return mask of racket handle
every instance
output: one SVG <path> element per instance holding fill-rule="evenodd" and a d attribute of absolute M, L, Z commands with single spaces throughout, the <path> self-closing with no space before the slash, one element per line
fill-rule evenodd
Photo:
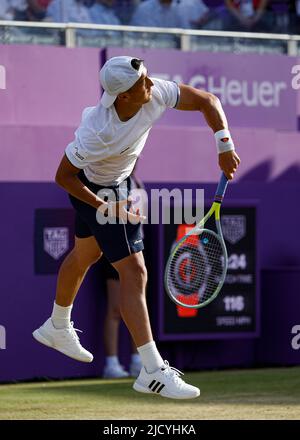
<path fill-rule="evenodd" d="M 222 203 L 223 197 L 224 197 L 228 182 L 228 180 L 224 173 L 222 173 L 217 189 L 215 195 L 214 201 L 218 203 Z"/>

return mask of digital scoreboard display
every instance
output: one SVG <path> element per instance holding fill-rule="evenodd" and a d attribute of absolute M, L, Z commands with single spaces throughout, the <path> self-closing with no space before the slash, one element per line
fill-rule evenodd
<path fill-rule="evenodd" d="M 176 224 L 160 225 L 160 239 L 161 265 L 160 269 L 159 326 L 159 336 L 161 340 L 192 339 L 215 339 L 245 337 L 254 337 L 259 335 L 259 319 L 258 282 L 256 248 L 256 206 L 237 206 L 233 207 L 221 206 L 221 224 L 228 255 L 228 270 L 224 284 L 217 298 L 205 307 L 197 309 L 186 308 L 176 305 L 169 297 L 165 291 L 163 281 L 164 269 L 171 249 L 184 233 L 184 226 Z M 215 230 L 214 217 L 206 223 L 205 228 Z M 172 208 L 171 219 L 174 218 L 174 208 Z"/>

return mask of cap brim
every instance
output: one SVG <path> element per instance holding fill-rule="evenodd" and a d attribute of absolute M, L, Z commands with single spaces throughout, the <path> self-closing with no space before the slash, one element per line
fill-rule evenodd
<path fill-rule="evenodd" d="M 113 104 L 117 97 L 116 95 L 110 95 L 106 92 L 104 91 L 103 93 L 100 101 L 102 105 L 106 108 L 108 108 Z"/>

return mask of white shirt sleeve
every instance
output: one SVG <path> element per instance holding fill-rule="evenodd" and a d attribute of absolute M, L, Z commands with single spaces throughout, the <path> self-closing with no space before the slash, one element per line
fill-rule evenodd
<path fill-rule="evenodd" d="M 155 78 L 151 78 L 154 84 L 154 86 L 158 91 L 163 101 L 166 106 L 172 108 L 176 107 L 176 106 L 179 101 L 180 94 L 180 90 L 178 84 L 172 81 L 167 81 L 160 79 Z"/>
<path fill-rule="evenodd" d="M 72 164 L 73 165 L 78 168 L 85 168 L 88 162 L 87 163 L 88 157 L 88 152 L 82 148 L 80 148 L 79 144 L 75 141 L 66 146 L 65 153 L 67 157 Z"/>
<path fill-rule="evenodd" d="M 108 157 L 109 153 L 108 148 L 100 143 L 97 139 L 93 140 L 91 139 L 83 145 L 76 139 L 68 145 L 65 150 L 65 153 L 70 162 L 76 167 L 81 169 L 85 168 L 88 164 L 98 162 Z"/>
<path fill-rule="evenodd" d="M 97 162 L 109 157 L 109 149 L 106 144 L 103 143 L 101 138 L 94 127 L 92 122 L 89 117 L 95 109 L 95 107 L 86 107 L 82 113 L 81 124 L 75 132 L 75 139 L 65 148 L 65 153 L 70 162 L 77 168 L 85 168 L 88 164 Z"/>

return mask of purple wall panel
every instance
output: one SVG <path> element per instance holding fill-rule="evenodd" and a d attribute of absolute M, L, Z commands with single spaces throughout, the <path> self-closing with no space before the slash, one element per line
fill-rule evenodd
<path fill-rule="evenodd" d="M 299 316 L 300 304 L 299 288 L 300 280 L 300 264 L 298 267 L 278 266 L 271 267 L 262 271 L 262 284 L 261 288 L 262 298 L 262 317 L 263 315 L 261 338 L 257 341 L 256 354 L 256 359 L 258 363 L 279 365 L 300 364 L 300 339 L 299 335 L 300 329 L 300 320 Z"/>
<path fill-rule="evenodd" d="M 93 105 L 97 101 L 100 88 L 98 79 L 99 63 L 98 58 L 99 50 L 83 48 L 69 49 L 57 47 L 27 46 L 0 45 L 0 62 L 5 70 L 6 82 L 6 89 L 0 89 L 0 117 L 1 125 L 8 124 L 23 126 L 73 126 L 79 122 L 83 107 Z"/>
<path fill-rule="evenodd" d="M 56 126 L 51 127 L 15 126 L 1 126 L 1 155 L 2 159 L 0 165 L 0 181 L 14 182 L 23 181 L 48 182 L 53 181 L 59 163 L 64 153 L 65 146 L 73 139 L 74 129 L 70 127 Z"/>
<path fill-rule="evenodd" d="M 219 177 L 219 168 L 217 162 L 216 148 L 211 130 L 204 128 L 192 127 L 188 128 L 184 127 L 155 126 L 152 130 L 139 162 L 138 169 L 139 176 L 145 181 L 176 182 L 210 182 L 217 181 Z M 1 146 L 0 181 L 53 181 L 57 167 L 67 144 L 72 140 L 75 127 L 23 127 L 1 126 Z M 232 130 L 237 150 L 241 158 L 242 162 L 235 180 L 262 180 L 271 181 L 292 168 L 296 171 L 290 175 L 289 180 L 299 178 L 300 160 L 299 146 L 300 142 L 300 134 L 296 132 L 285 133 L 269 130 L 237 129 Z M 261 167 L 268 167 L 267 176 L 260 177 Z"/>
<path fill-rule="evenodd" d="M 56 275 L 36 275 L 34 269 L 34 209 L 39 208 L 70 208 L 70 204 L 65 193 L 54 184 L 8 183 L 1 183 L 0 188 L 0 194 L 3 206 L 9 207 L 2 216 L 0 234 L 1 247 L 7 251 L 1 256 L 1 268 L 2 280 L 0 298 L 0 324 L 6 328 L 6 350 L 0 350 L 0 381 L 41 377 L 101 376 L 102 372 L 104 357 L 102 334 L 106 300 L 96 266 L 92 268 L 79 292 L 72 315 L 76 327 L 84 331 L 81 335 L 81 339 L 84 346 L 92 351 L 95 356 L 93 363 L 87 364 L 72 360 L 51 349 L 45 347 L 35 341 L 31 335 L 32 331 L 43 323 L 51 314 L 55 295 Z M 124 348 L 120 358 L 127 363 L 130 350 L 128 334 L 123 332 L 121 343 Z"/>
<path fill-rule="evenodd" d="M 83 107 L 96 104 L 99 92 L 98 71 L 104 53 L 96 49 L 68 49 L 52 47 L 28 46 L 0 46 L 1 62 L 6 72 L 6 89 L 0 89 L 1 160 L 0 167 L 0 181 L 53 181 L 56 169 L 65 147 L 73 138 L 73 133 L 80 120 Z M 141 159 L 139 170 L 141 177 L 146 181 L 194 181 L 211 182 L 217 180 L 219 171 L 216 162 L 215 146 L 211 130 L 203 126 L 203 117 L 193 112 L 179 112 L 175 110 L 168 110 L 166 115 L 153 129 Z M 298 148 L 300 136 L 297 132 L 275 131 L 274 128 L 291 128 L 293 118 L 296 114 L 294 104 L 297 93 L 290 87 L 286 88 L 279 117 L 277 108 L 256 108 L 254 112 L 255 119 L 247 118 L 243 106 L 232 107 L 233 117 L 229 117 L 235 142 L 242 159 L 242 165 L 237 176 L 237 180 L 264 161 L 270 161 L 270 180 L 280 174 L 292 164 L 299 166 Z M 212 66 L 216 75 L 223 72 L 222 67 L 234 64 L 238 56 L 226 55 L 183 53 L 172 51 L 153 51 L 137 50 L 136 54 L 147 59 L 150 68 L 165 74 L 180 74 L 186 82 L 196 73 L 202 72 L 202 60 L 208 66 Z M 296 59 L 274 56 L 264 58 L 251 55 L 241 56 L 240 60 L 246 63 L 242 71 L 224 70 L 224 74 L 243 80 L 245 71 L 249 67 L 251 74 L 245 74 L 245 78 L 250 82 L 258 75 L 266 75 L 264 63 L 269 65 L 270 79 L 274 75 L 288 83 L 290 79 L 290 66 Z M 122 52 L 121 49 L 108 49 L 108 57 Z M 237 128 L 240 118 L 248 124 L 249 128 Z M 272 118 L 271 128 L 257 128 L 262 123 L 263 127 L 268 127 L 267 118 Z M 275 64 L 280 66 L 281 70 L 273 69 Z M 249 127 L 254 123 L 256 128 Z M 260 65 L 260 69 L 252 67 Z M 255 73 L 252 79 L 253 69 Z"/>
<path fill-rule="evenodd" d="M 138 168 L 139 175 L 146 181 L 155 181 L 166 182 L 170 181 L 185 182 L 206 182 L 219 181 L 219 168 L 217 162 L 216 148 L 211 130 L 203 128 L 170 127 L 164 126 L 153 128 L 146 147 L 143 151 Z M 300 140 L 300 134 L 293 132 L 287 134 L 270 130 L 240 129 L 234 128 L 232 132 L 238 153 L 242 161 L 234 181 L 245 180 L 259 180 L 259 167 L 268 164 L 268 174 L 264 177 L 266 182 L 272 181 L 292 167 L 298 170 L 297 176 L 291 175 L 290 179 L 299 179 L 300 171 L 300 154 L 299 150 Z"/>
<path fill-rule="evenodd" d="M 41 346 L 32 339 L 31 332 L 48 317 L 52 307 L 56 281 L 56 275 L 35 275 L 34 270 L 33 240 L 34 222 L 34 208 L 64 208 L 70 206 L 65 194 L 53 184 L 15 183 L 0 183 L 0 193 L 4 206 L 9 207 L 2 218 L 0 236 L 2 247 L 7 250 L 4 258 L 1 259 L 2 276 L 0 319 L 0 325 L 5 325 L 7 332 L 7 349 L 0 351 L 1 368 L 0 373 L 0 381 L 48 376 L 53 377 L 93 376 L 101 374 L 103 363 L 103 355 L 102 330 L 105 302 L 96 266 L 92 269 L 80 291 L 74 307 L 73 318 L 77 327 L 85 331 L 81 337 L 83 344 L 96 355 L 93 364 L 84 364 L 73 361 L 54 351 Z M 221 368 L 227 366 L 251 366 L 259 362 L 272 363 L 272 356 L 263 357 L 261 353 L 276 353 L 276 360 L 280 364 L 280 353 L 274 348 L 278 341 L 270 331 L 270 316 L 278 316 L 281 299 L 288 293 L 288 299 L 285 303 L 285 311 L 286 321 L 290 315 L 296 321 L 298 307 L 297 298 L 298 284 L 293 277 L 285 277 L 284 282 L 277 279 L 268 292 L 262 291 L 262 295 L 270 299 L 264 308 L 262 324 L 264 339 L 239 341 L 193 341 L 193 348 L 197 347 L 197 355 L 189 352 L 190 344 L 185 342 L 180 344 L 159 344 L 164 357 L 179 368 Z M 258 249 L 261 267 L 300 266 L 299 247 L 299 236 L 287 241 L 282 233 L 282 217 L 277 214 L 278 206 L 272 202 L 272 195 L 276 194 L 281 201 L 280 211 L 285 212 L 299 194 L 299 184 L 285 181 L 283 175 L 283 180 L 267 184 L 263 182 L 258 183 L 246 182 L 231 186 L 227 201 L 232 204 L 235 200 L 242 199 L 246 202 L 255 196 L 259 201 Z M 157 259 L 150 259 L 148 266 L 151 280 L 148 300 L 151 304 L 153 323 L 157 318 L 157 289 L 154 288 L 157 275 Z M 121 357 L 126 366 L 129 359 L 130 345 L 127 333 L 122 330 Z M 209 200 L 213 195 L 216 184 L 199 184 L 187 187 L 204 187 L 206 196 Z M 288 221 L 287 226 L 288 230 L 296 230 L 300 220 L 299 213 L 295 213 Z M 276 321 L 286 341 L 290 341 L 290 326 L 282 325 L 280 320 Z M 294 363 L 297 352 L 293 352 L 293 356 L 284 355 L 284 363 Z M 16 357 L 25 359 L 22 363 L 16 362 Z M 271 346 L 268 351 L 264 351 L 264 346 Z M 149 243 L 153 242 L 153 237 L 148 236 Z M 261 351 L 256 355 L 256 346 Z"/>

